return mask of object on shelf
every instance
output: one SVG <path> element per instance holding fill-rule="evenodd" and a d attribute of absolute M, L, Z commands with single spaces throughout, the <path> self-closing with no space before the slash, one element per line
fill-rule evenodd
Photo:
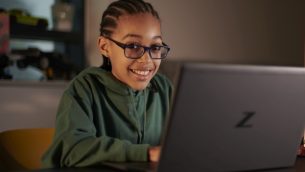
<path fill-rule="evenodd" d="M 9 66 L 10 67 L 5 68 L 5 72 L 12 76 L 12 80 L 20 80 L 37 81 L 41 81 L 46 80 L 46 78 L 43 72 L 37 68 L 33 66 L 27 66 L 23 68 L 20 68 L 18 65 L 18 63 L 14 62 L 13 65 Z"/>
<path fill-rule="evenodd" d="M 0 79 L 12 79 L 12 76 L 5 72 L 5 68 L 9 66 L 10 64 L 9 57 L 7 55 L 3 54 L 1 55 L 0 56 Z"/>
<path fill-rule="evenodd" d="M 10 24 L 12 28 L 25 29 L 31 29 L 42 30 L 46 30 L 48 26 L 48 22 L 46 19 L 38 17 L 31 16 L 29 13 L 22 9 L 11 9 L 10 11 L 9 9 L 10 20 Z"/>
<path fill-rule="evenodd" d="M 9 50 L 9 17 L 8 13 L 5 12 L 5 10 L 0 10 L 0 54 L 6 54 Z"/>
<path fill-rule="evenodd" d="M 17 60 L 17 66 L 20 68 L 24 68 L 28 66 L 33 66 L 43 71 L 49 81 L 54 79 L 59 80 L 69 80 L 73 78 L 80 70 L 70 61 L 63 55 L 59 53 L 51 52 L 43 52 L 36 48 L 29 48 L 27 49 L 23 49 L 21 50 L 15 49 L 10 52 L 13 54 L 21 55 L 22 57 L 23 58 Z"/>
<path fill-rule="evenodd" d="M 52 7 L 52 15 L 54 26 L 54 30 L 61 31 L 66 31 L 68 32 L 72 30 L 73 22 L 74 11 L 74 7 L 72 4 L 64 2 L 56 2 Z"/>

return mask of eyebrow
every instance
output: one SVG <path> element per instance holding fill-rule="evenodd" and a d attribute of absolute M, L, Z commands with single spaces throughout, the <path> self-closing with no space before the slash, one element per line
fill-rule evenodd
<path fill-rule="evenodd" d="M 129 37 L 140 38 L 144 38 L 140 35 L 134 34 L 128 34 L 124 36 L 122 40 L 123 40 Z M 153 39 L 161 39 L 162 41 L 162 37 L 158 35 L 156 36 L 154 36 Z"/>

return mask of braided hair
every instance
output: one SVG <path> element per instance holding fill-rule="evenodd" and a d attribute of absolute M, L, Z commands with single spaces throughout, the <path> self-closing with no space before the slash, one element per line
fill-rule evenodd
<path fill-rule="evenodd" d="M 133 15 L 143 13 L 148 13 L 150 14 L 160 21 L 159 15 L 158 14 L 155 10 L 150 3 L 145 2 L 142 0 L 117 0 L 119 1 L 112 2 L 104 12 L 102 16 L 101 22 L 100 25 L 100 36 L 110 37 L 112 35 L 113 31 L 117 26 L 117 22 L 120 16 L 127 15 Z M 103 63 L 101 67 L 102 68 L 108 71 L 111 71 L 111 64 L 109 58 L 108 58 L 103 55 Z"/>

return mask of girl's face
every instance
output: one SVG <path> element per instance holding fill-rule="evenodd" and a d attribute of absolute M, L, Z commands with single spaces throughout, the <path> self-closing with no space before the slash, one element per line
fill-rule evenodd
<path fill-rule="evenodd" d="M 122 82 L 126 84 L 130 87 L 135 90 L 142 90 L 146 88 L 152 78 L 158 70 L 161 62 L 161 60 L 157 59 L 151 59 L 148 51 L 145 52 L 143 56 L 138 59 L 131 59 L 127 58 L 124 54 L 124 49 L 120 47 L 110 40 L 102 37 L 99 38 L 100 48 L 105 50 L 104 55 L 110 59 L 112 66 L 112 74 L 118 79 Z M 149 47 L 153 45 L 162 45 L 161 28 L 159 20 L 154 17 L 150 14 L 144 14 L 130 15 L 125 15 L 120 17 L 117 23 L 118 24 L 111 37 L 114 40 L 120 42 L 124 44 L 134 44 Z M 100 45 L 104 42 L 104 46 Z"/>

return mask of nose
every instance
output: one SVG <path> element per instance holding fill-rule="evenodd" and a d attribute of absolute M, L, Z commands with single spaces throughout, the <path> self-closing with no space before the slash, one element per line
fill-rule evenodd
<path fill-rule="evenodd" d="M 141 63 L 150 62 L 152 60 L 150 56 L 149 51 L 144 51 L 146 52 L 142 55 L 143 56 L 138 59 L 136 60 Z"/>

